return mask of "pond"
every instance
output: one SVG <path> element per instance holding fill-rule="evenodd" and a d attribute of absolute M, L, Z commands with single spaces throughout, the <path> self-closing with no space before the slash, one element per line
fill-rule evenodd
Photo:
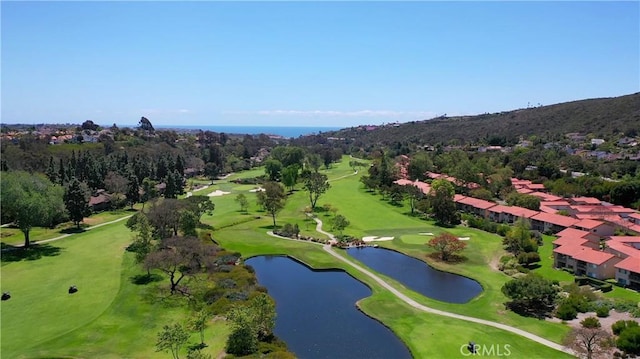
<path fill-rule="evenodd" d="M 290 350 L 303 359 L 326 358 L 411 358 L 410 352 L 404 344 L 390 329 L 359 311 L 355 305 L 358 300 L 371 295 L 371 290 L 366 286 L 343 271 L 316 271 L 299 262 L 285 256 L 259 256 L 248 259 L 245 263 L 254 267 L 259 283 L 267 288 L 269 295 L 275 299 L 277 316 L 274 332 L 278 337 L 286 342 Z"/>
<path fill-rule="evenodd" d="M 396 280 L 412 290 L 430 298 L 451 303 L 465 303 L 481 293 L 483 289 L 478 282 L 469 278 L 455 274 L 437 270 L 431 267 L 424 262 L 417 259 L 395 251 L 382 248 L 363 247 L 346 249 L 348 254 L 372 269 Z"/>

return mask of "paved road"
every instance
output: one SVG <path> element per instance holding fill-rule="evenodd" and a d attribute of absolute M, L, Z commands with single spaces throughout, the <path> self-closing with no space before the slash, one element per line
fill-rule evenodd
<path fill-rule="evenodd" d="M 419 303 L 405 295 L 376 275 L 367 269 L 351 261 L 335 252 L 330 245 L 324 245 L 323 249 L 331 255 L 344 262 L 371 278 L 383 287 L 388 290 L 400 299 L 412 307 L 419 310 L 429 313 L 453 318 L 490 326 L 510 332 L 524 337 L 551 348 L 560 351 L 573 355 L 576 355 L 572 350 L 568 348 L 544 338 L 517 328 L 507 325 L 487 320 L 458 314 L 432 308 Z M 314 218 L 317 224 L 316 229 L 317 231 L 326 235 L 330 238 L 332 242 L 336 242 L 335 237 L 330 233 L 322 230 L 322 220 Z"/>

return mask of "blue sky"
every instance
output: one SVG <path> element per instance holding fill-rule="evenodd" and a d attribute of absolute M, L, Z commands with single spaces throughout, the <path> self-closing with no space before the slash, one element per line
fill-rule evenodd
<path fill-rule="evenodd" d="M 200 125 L 347 126 L 419 120 L 441 115 L 479 114 L 589 98 L 618 96 L 640 91 L 640 2 L 175 2 L 1 2 L 2 58 L 2 123 L 80 123 L 88 119 L 100 124 L 136 124 L 142 115 L 156 125 Z"/>

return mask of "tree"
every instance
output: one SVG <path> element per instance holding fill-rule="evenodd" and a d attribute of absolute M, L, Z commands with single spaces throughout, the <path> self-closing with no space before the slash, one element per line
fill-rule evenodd
<path fill-rule="evenodd" d="M 304 178 L 304 189 L 308 192 L 311 206 L 314 209 L 320 196 L 327 191 L 330 187 L 327 176 L 324 174 L 313 172 Z"/>
<path fill-rule="evenodd" d="M 429 246 L 433 248 L 440 253 L 440 257 L 443 261 L 447 261 L 451 258 L 453 254 L 462 251 L 466 247 L 466 243 L 460 240 L 455 236 L 449 233 L 445 232 L 431 239 L 428 243 Z"/>
<path fill-rule="evenodd" d="M 347 219 L 347 218 L 342 215 L 339 214 L 334 217 L 333 222 L 333 228 L 339 232 L 340 234 L 350 223 Z"/>
<path fill-rule="evenodd" d="M 115 203 L 113 204 L 117 207 L 121 207 L 123 204 L 123 200 L 127 191 L 128 187 L 128 179 L 115 172 L 109 171 L 106 176 L 104 182 L 106 188 L 109 192 L 113 193 L 112 199 Z"/>
<path fill-rule="evenodd" d="M 238 356 L 243 356 L 251 354 L 258 350 L 258 329 L 254 319 L 254 315 L 249 307 L 235 306 L 227 313 L 227 319 L 231 322 L 232 332 L 227 341 L 226 352 Z"/>
<path fill-rule="evenodd" d="M 127 202 L 131 207 L 133 209 L 134 204 L 140 202 L 140 190 L 139 186 L 138 179 L 135 175 L 131 174 L 128 179 L 126 196 Z"/>
<path fill-rule="evenodd" d="M 265 293 L 261 293 L 251 299 L 250 303 L 250 307 L 253 312 L 253 320 L 256 326 L 259 339 L 264 339 L 269 337 L 273 334 L 273 330 L 275 326 L 275 322 L 276 314 L 274 301 Z"/>
<path fill-rule="evenodd" d="M 201 341 L 201 346 L 204 346 L 204 330 L 206 329 L 206 325 L 208 320 L 211 315 L 212 314 L 205 309 L 201 309 L 193 313 L 189 323 L 190 329 L 199 332 Z"/>
<path fill-rule="evenodd" d="M 429 192 L 430 198 L 430 202 L 434 217 L 438 223 L 446 226 L 454 224 L 459 221 L 454 200 L 455 190 L 452 184 L 448 181 L 444 179 L 437 179 L 432 182 L 431 192 Z"/>
<path fill-rule="evenodd" d="M 145 260 L 144 264 L 147 269 L 157 269 L 163 272 L 169 277 L 171 294 L 178 292 L 187 293 L 178 287 L 182 280 L 187 276 L 193 276 L 213 266 L 212 259 L 218 248 L 212 244 L 207 244 L 194 237 L 173 237 L 162 240 L 157 250 L 149 254 Z"/>
<path fill-rule="evenodd" d="M 199 218 L 197 214 L 190 210 L 184 210 L 180 212 L 179 226 L 180 230 L 184 236 L 197 236 L 197 227 L 199 223 Z"/>
<path fill-rule="evenodd" d="M 299 165 L 293 164 L 286 167 L 282 170 L 282 182 L 289 190 L 289 192 L 293 192 L 294 187 L 297 182 L 299 173 Z"/>
<path fill-rule="evenodd" d="M 242 212 L 247 212 L 247 210 L 249 203 L 247 199 L 245 194 L 241 193 L 240 193 L 236 196 L 235 200 L 240 206 L 241 213 Z"/>
<path fill-rule="evenodd" d="M 533 238 L 530 229 L 530 224 L 528 220 L 524 218 L 519 218 L 505 236 L 502 243 L 505 245 L 505 249 L 515 255 L 519 264 L 528 266 L 541 260 L 538 251 L 538 245 L 537 240 Z"/>
<path fill-rule="evenodd" d="M 411 210 L 411 214 L 414 214 L 417 206 L 417 203 L 425 197 L 425 195 L 422 191 L 421 189 L 416 186 L 412 185 L 408 185 L 406 186 L 402 186 L 404 187 L 404 191 L 407 195 L 408 200 L 409 198 L 409 203 Z"/>
<path fill-rule="evenodd" d="M 150 179 L 150 178 L 147 177 L 143 179 L 142 184 L 142 188 L 143 192 L 140 198 L 140 202 L 141 201 L 143 205 L 143 210 L 147 201 L 149 201 L 158 197 L 158 192 L 156 188 L 157 182 Z"/>
<path fill-rule="evenodd" d="M 283 188 L 279 183 L 275 182 L 266 182 L 263 187 L 265 191 L 257 193 L 264 196 L 257 196 L 264 199 L 262 204 L 267 212 L 271 214 L 273 221 L 273 225 L 275 229 L 276 225 L 276 215 L 279 211 L 283 209 L 286 201 L 286 195 Z"/>
<path fill-rule="evenodd" d="M 152 232 L 153 230 L 148 218 L 144 213 L 138 212 L 127 221 L 127 227 L 136 233 L 134 234 L 132 243 L 128 249 L 136 254 L 135 255 L 136 263 L 142 263 L 148 255 L 153 250 L 152 239 L 153 239 Z"/>
<path fill-rule="evenodd" d="M 319 154 L 315 153 L 311 153 L 306 156 L 305 163 L 307 168 L 308 167 L 317 173 L 322 165 L 323 160 L 321 156 Z"/>
<path fill-rule="evenodd" d="M 413 180 L 424 180 L 427 178 L 426 173 L 433 168 L 433 163 L 429 155 L 424 152 L 419 152 L 412 157 L 407 170 L 408 172 L 408 177 Z"/>
<path fill-rule="evenodd" d="M 616 346 L 626 354 L 636 355 L 640 355 L 640 327 L 636 326 L 631 326 L 622 331 L 616 342 Z"/>
<path fill-rule="evenodd" d="M 559 290 L 554 286 L 552 282 L 534 273 L 530 273 L 525 276 L 514 279 L 504 284 L 502 288 L 502 293 L 512 300 L 506 304 L 509 308 L 519 313 L 538 316 L 545 316 L 554 305 Z"/>
<path fill-rule="evenodd" d="M 80 228 L 80 224 L 86 216 L 91 215 L 91 209 L 89 205 L 89 201 L 91 196 L 90 192 L 86 183 L 80 181 L 74 177 L 66 186 L 63 199 L 68 213 L 69 213 L 70 218 L 78 228 Z"/>
<path fill-rule="evenodd" d="M 28 248 L 30 244 L 29 231 L 35 226 L 50 226 L 54 218 L 63 216 L 65 209 L 63 198 L 64 190 L 61 186 L 55 185 L 43 175 L 17 171 L 3 173 L 0 177 L 0 200 L 2 215 L 12 220 L 24 235 L 24 247 Z"/>
<path fill-rule="evenodd" d="M 273 159 L 269 159 L 264 162 L 265 169 L 265 173 L 270 181 L 279 181 L 281 177 L 282 173 L 282 165 L 280 161 Z"/>
<path fill-rule="evenodd" d="M 161 239 L 166 238 L 172 235 L 177 236 L 180 225 L 180 217 L 182 209 L 182 204 L 178 199 L 165 198 L 163 199 L 159 199 L 153 202 L 147 213 L 147 216 L 151 224 L 154 228 L 154 233 L 157 238 Z"/>
<path fill-rule="evenodd" d="M 265 293 L 260 293 L 250 301 L 248 306 L 234 306 L 227 314 L 227 319 L 231 322 L 232 332 L 227 341 L 227 352 L 238 356 L 251 354 L 258 350 L 258 344 L 259 340 L 265 340 L 272 336 L 276 317 L 275 304 L 271 298 Z"/>
<path fill-rule="evenodd" d="M 170 351 L 174 359 L 178 359 L 180 350 L 183 345 L 186 344 L 189 338 L 189 333 L 185 330 L 183 326 L 178 323 L 174 323 L 173 325 L 165 325 L 162 331 L 157 334 L 156 351 Z"/>
<path fill-rule="evenodd" d="M 212 215 L 215 208 L 215 204 L 211 201 L 209 196 L 198 195 L 194 195 L 186 198 L 182 200 L 183 205 L 187 210 L 191 211 L 196 214 L 198 220 L 199 222 L 201 218 L 205 213 L 208 215 Z"/>
<path fill-rule="evenodd" d="M 176 198 L 180 195 L 184 193 L 184 178 L 177 170 L 173 170 L 166 175 L 165 180 L 166 185 L 164 194 L 165 198 Z"/>
<path fill-rule="evenodd" d="M 571 331 L 565 340 L 565 344 L 576 352 L 576 353 L 585 354 L 587 359 L 598 358 L 607 353 L 613 337 L 606 331 L 600 328 L 600 324 L 597 318 L 592 317 L 581 320 L 581 327 L 572 329 Z"/>

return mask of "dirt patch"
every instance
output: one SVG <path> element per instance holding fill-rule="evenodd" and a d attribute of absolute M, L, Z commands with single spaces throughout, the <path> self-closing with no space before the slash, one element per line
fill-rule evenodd
<path fill-rule="evenodd" d="M 611 310 L 608 317 L 602 318 L 598 318 L 601 324 L 602 328 L 612 333 L 611 329 L 611 325 L 620 320 L 631 320 L 636 321 L 640 323 L 640 320 L 637 318 L 633 318 L 630 313 L 626 312 L 621 313 L 614 310 Z M 578 328 L 581 326 L 579 322 L 588 317 L 597 317 L 596 312 L 590 312 L 586 313 L 578 313 L 577 318 L 566 322 L 567 324 L 574 328 Z"/>

